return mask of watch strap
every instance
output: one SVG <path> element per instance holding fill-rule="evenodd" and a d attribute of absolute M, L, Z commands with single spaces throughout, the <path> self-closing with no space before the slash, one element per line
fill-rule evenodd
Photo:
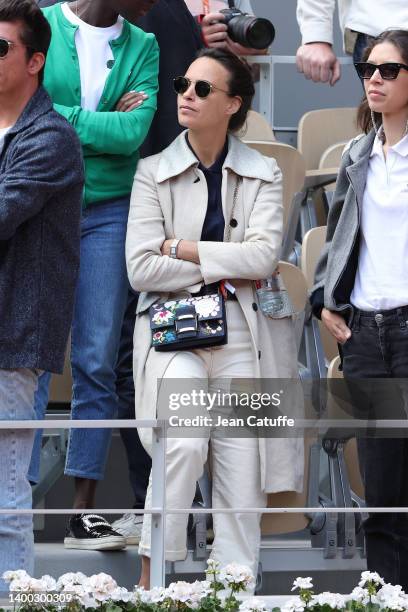
<path fill-rule="evenodd" d="M 170 247 L 170 257 L 176 259 L 177 259 L 177 248 L 180 241 L 180 239 L 174 239 L 171 244 Z"/>

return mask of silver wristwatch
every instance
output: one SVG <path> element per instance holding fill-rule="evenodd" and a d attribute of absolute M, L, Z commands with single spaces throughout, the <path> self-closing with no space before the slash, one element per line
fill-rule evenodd
<path fill-rule="evenodd" d="M 174 239 L 170 246 L 170 257 L 176 259 L 177 259 L 177 248 L 180 241 L 180 239 Z"/>

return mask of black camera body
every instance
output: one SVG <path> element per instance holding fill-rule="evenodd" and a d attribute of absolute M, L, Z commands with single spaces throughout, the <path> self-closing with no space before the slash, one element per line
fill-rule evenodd
<path fill-rule="evenodd" d="M 275 37 L 275 29 L 272 23 L 268 20 L 264 18 L 260 18 L 244 13 L 234 6 L 230 6 L 230 8 L 221 10 L 228 28 L 228 34 L 232 41 L 240 44 L 245 47 L 260 49 L 265 49 L 271 45 Z"/>

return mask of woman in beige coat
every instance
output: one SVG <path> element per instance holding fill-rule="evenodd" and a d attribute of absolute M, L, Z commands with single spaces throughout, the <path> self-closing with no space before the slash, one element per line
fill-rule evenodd
<path fill-rule="evenodd" d="M 297 357 L 291 318 L 273 320 L 261 314 L 252 281 L 270 277 L 278 262 L 282 232 L 282 175 L 274 159 L 264 157 L 230 134 L 244 125 L 254 92 L 250 71 L 240 59 L 227 51 L 205 50 L 189 68 L 185 77 L 175 78 L 179 122 L 188 129 L 160 154 L 141 161 L 135 179 L 129 216 L 126 252 L 129 278 L 133 288 L 141 292 L 134 337 L 134 366 L 137 418 L 156 418 L 158 381 L 165 379 L 191 380 L 195 388 L 211 390 L 219 379 L 297 378 Z M 303 470 L 302 440 L 292 439 L 233 438 L 213 435 L 209 428 L 193 438 L 167 438 L 167 508 L 190 508 L 207 456 L 209 436 L 212 442 L 213 507 L 265 507 L 266 493 L 301 489 Z M 149 308 L 154 302 L 206 291 L 205 287 L 226 279 L 230 288 L 226 302 L 229 343 L 218 347 L 157 353 L 151 346 Z M 249 566 L 256 576 L 260 535 L 260 516 L 256 514 L 218 514 L 214 515 L 214 542 L 211 556 L 224 564 L 234 561 Z M 173 561 L 185 559 L 187 515 L 168 515 L 166 523 L 166 558 Z M 142 556 L 141 585 L 148 587 L 150 574 L 150 516 L 145 515 L 139 552 Z M 143 428 L 140 432 L 143 443 L 149 448 L 151 438 Z M 151 485 L 145 503 L 150 505 Z"/>

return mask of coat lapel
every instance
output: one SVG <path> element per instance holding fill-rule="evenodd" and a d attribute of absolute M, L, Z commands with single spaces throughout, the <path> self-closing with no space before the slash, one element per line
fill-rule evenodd
<path fill-rule="evenodd" d="M 188 234 L 191 240 L 200 241 L 208 203 L 208 192 L 206 180 L 204 174 L 197 168 L 191 168 L 175 179 L 174 180 L 171 188 L 172 192 L 172 201 L 177 202 L 177 206 L 172 206 L 175 234 L 179 235 Z"/>
<path fill-rule="evenodd" d="M 365 188 L 369 161 L 372 148 L 375 136 L 374 132 L 370 132 L 366 137 L 360 139 L 354 146 L 352 145 L 350 149 L 350 157 L 354 163 L 347 168 L 346 172 L 354 191 L 360 212 Z"/>

